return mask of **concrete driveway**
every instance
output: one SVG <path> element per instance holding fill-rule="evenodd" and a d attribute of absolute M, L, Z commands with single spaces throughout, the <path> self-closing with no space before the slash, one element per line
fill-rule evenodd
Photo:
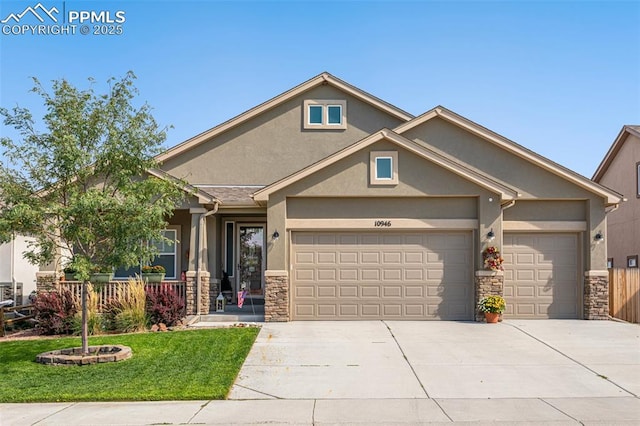
<path fill-rule="evenodd" d="M 383 419 L 387 408 L 397 416 L 398 410 L 409 410 L 415 417 L 438 421 L 502 421 L 563 422 L 589 421 L 640 422 L 640 326 L 611 321 L 546 320 L 542 321 L 517 321 L 513 320 L 494 325 L 464 322 L 301 322 L 265 324 L 252 349 L 229 396 L 230 400 L 315 400 L 315 412 L 339 413 L 342 421 L 350 419 L 349 413 L 356 413 L 360 422 L 364 413 L 372 413 L 370 421 Z"/>

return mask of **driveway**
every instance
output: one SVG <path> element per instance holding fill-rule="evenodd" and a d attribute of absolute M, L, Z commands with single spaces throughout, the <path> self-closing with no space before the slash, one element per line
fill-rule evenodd
<path fill-rule="evenodd" d="M 494 325 L 465 322 L 392 322 L 388 321 L 268 323 L 264 325 L 229 396 L 233 400 L 315 400 L 314 413 L 339 413 L 341 420 L 363 420 L 363 414 L 372 421 L 384 419 L 386 411 L 391 410 L 396 418 L 400 409 L 410 412 L 412 416 L 437 421 L 523 421 L 542 422 L 611 421 L 634 424 L 640 417 L 640 326 L 611 321 L 549 320 L 539 321 L 517 321 L 513 320 Z"/>

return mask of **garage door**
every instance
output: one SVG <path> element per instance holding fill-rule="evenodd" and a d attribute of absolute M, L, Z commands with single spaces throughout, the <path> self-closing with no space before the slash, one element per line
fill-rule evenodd
<path fill-rule="evenodd" d="M 292 318 L 296 320 L 415 319 L 434 319 L 469 320 L 473 318 L 472 236 L 470 232 L 437 233 L 433 232 L 326 233 L 294 232 L 292 236 Z"/>
<path fill-rule="evenodd" d="M 576 234 L 504 234 L 505 300 L 507 304 L 506 316 L 510 318 L 580 318 L 580 293 L 578 238 Z"/>

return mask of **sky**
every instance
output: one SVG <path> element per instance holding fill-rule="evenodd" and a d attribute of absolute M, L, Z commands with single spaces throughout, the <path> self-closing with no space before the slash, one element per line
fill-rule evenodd
<path fill-rule="evenodd" d="M 232 2 L 208 1 L 62 1 L 54 0 L 0 1 L 0 21 L 41 4 L 40 14 L 46 25 L 75 25 L 75 34 L 32 34 L 21 26 L 40 24 L 31 12 L 0 25 L 0 107 L 28 106 L 36 118 L 45 114 L 39 97 L 31 92 L 33 76 L 50 88 L 50 81 L 63 78 L 82 89 L 90 88 L 89 78 L 93 78 L 95 91 L 106 91 L 109 77 L 122 78 L 130 69 L 137 75 L 138 101 L 150 104 L 158 124 L 172 126 L 165 144 L 168 148 L 211 128 L 325 71 L 416 116 L 439 104 L 585 176 L 591 177 L 624 124 L 640 124 L 640 1 L 415 1 L 411 2 L 357 1 Z M 0 124 L 0 135 L 15 138 L 16 132 Z M 93 18 L 80 23 L 80 12 L 95 12 Z M 57 23 L 44 15 L 42 9 L 50 11 Z M 115 34 L 93 34 L 104 30 Z"/>

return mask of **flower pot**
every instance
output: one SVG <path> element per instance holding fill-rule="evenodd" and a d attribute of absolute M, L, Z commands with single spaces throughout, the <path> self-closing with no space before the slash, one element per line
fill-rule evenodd
<path fill-rule="evenodd" d="M 74 275 L 76 274 L 74 273 L 66 273 L 65 271 L 64 275 L 65 281 L 77 281 L 77 280 Z"/>
<path fill-rule="evenodd" d="M 485 319 L 487 323 L 497 323 L 499 319 L 500 314 L 498 313 L 485 312 Z"/>
<path fill-rule="evenodd" d="M 150 283 L 161 283 L 164 279 L 166 274 L 164 273 L 142 273 L 141 276 L 144 281 Z"/>
<path fill-rule="evenodd" d="M 111 281 L 113 277 L 114 273 L 92 273 L 90 277 L 90 282 L 93 283 L 107 283 Z"/>

